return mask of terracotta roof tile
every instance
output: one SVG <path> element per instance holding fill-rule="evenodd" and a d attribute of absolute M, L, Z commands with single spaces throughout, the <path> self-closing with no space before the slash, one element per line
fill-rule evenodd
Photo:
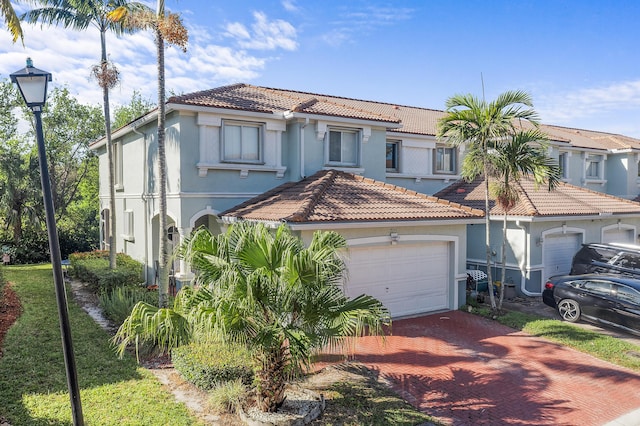
<path fill-rule="evenodd" d="M 403 188 L 336 170 L 323 170 L 298 182 L 288 182 L 222 213 L 221 216 L 248 220 L 281 221 L 301 223 L 320 222 L 361 222 L 384 221 L 437 220 L 472 218 L 483 217 L 483 211 L 474 209 L 434 197 L 416 193 Z"/>
<path fill-rule="evenodd" d="M 627 214 L 640 214 L 640 203 L 565 183 L 560 183 L 552 192 L 545 186 L 536 187 L 532 179 L 525 177 L 516 185 L 521 198 L 507 214 L 518 216 L 581 216 Z M 435 196 L 478 209 L 484 210 L 485 202 L 484 180 L 480 177 L 471 182 L 461 180 L 436 193 Z M 490 214 L 504 215 L 503 209 L 492 199 L 490 203 Z"/>

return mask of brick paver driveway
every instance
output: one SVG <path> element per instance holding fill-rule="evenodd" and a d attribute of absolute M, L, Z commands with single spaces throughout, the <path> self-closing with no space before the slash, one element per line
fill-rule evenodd
<path fill-rule="evenodd" d="M 392 336 L 388 336 L 383 346 L 378 338 L 368 337 L 358 340 L 355 358 L 390 380 L 401 395 L 422 411 L 455 425 L 602 425 L 640 407 L 640 375 L 562 346 L 519 332 L 465 312 L 452 311 L 446 313 L 395 321 Z"/>

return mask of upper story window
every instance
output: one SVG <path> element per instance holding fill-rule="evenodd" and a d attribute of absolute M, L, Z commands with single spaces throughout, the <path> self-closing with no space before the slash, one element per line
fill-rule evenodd
<path fill-rule="evenodd" d="M 434 166 L 434 173 L 438 173 L 455 174 L 457 161 L 456 160 L 456 149 L 452 147 L 436 147 L 435 151 Z"/>
<path fill-rule="evenodd" d="M 400 141 L 387 141 L 386 146 L 386 172 L 400 172 L 399 163 L 399 155 Z"/>
<path fill-rule="evenodd" d="M 566 152 L 564 152 L 559 154 L 558 159 L 558 164 L 561 178 L 565 179 L 568 178 L 568 160 L 569 154 Z"/>
<path fill-rule="evenodd" d="M 601 170 L 602 164 L 602 160 L 601 156 L 595 155 L 589 155 L 586 159 L 586 179 L 599 179 L 602 177 Z"/>
<path fill-rule="evenodd" d="M 327 132 L 328 136 L 328 141 L 327 164 L 331 165 L 346 166 L 358 166 L 359 162 L 359 153 L 360 133 L 359 131 L 344 129 L 331 129 Z"/>
<path fill-rule="evenodd" d="M 247 163 L 262 163 L 263 141 L 263 125 L 259 123 L 255 123 L 231 121 L 224 120 L 222 124 L 222 161 L 228 162 Z"/>

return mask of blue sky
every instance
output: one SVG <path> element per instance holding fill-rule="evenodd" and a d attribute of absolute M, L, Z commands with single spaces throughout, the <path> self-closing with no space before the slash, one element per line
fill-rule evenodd
<path fill-rule="evenodd" d="M 482 80 L 487 100 L 506 90 L 519 89 L 529 92 L 544 123 L 619 133 L 640 138 L 640 24 L 640 2 L 593 0 L 507 0 L 431 1 L 237 0 L 232 2 L 209 0 L 166 0 L 167 9 L 181 14 L 191 36 L 187 54 L 174 47 L 167 50 L 167 89 L 179 94 L 237 82 L 444 110 L 446 98 L 459 92 L 482 96 Z M 91 66 L 99 62 L 99 37 L 95 29 L 80 33 L 59 28 L 25 25 L 25 46 L 11 43 L 9 32 L 0 30 L 0 79 L 23 67 L 27 55 L 32 57 L 36 67 L 52 72 L 55 84 L 65 85 L 84 103 L 101 105 L 102 96 L 95 82 L 89 79 Z M 107 41 L 110 58 L 121 71 L 121 85 L 112 91 L 113 105 L 127 102 L 135 89 L 151 100 L 156 98 L 155 51 L 151 34 L 143 32 L 119 38 L 109 34 Z M 18 2 L 12 2 L 18 12 L 26 9 Z M 145 2 L 155 8 L 155 1 Z"/>

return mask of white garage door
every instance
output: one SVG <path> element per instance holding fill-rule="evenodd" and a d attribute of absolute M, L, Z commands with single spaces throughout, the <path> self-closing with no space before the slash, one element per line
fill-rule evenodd
<path fill-rule="evenodd" d="M 543 281 L 549 277 L 555 275 L 568 274 L 571 269 L 571 265 L 573 257 L 580 247 L 581 241 L 581 234 L 571 233 L 573 234 L 553 234 L 545 236 L 543 245 L 544 255 L 544 272 Z"/>
<path fill-rule="evenodd" d="M 626 243 L 635 244 L 635 233 L 633 229 L 619 229 L 615 228 L 617 229 L 606 230 L 603 232 L 602 243 Z"/>
<path fill-rule="evenodd" d="M 448 242 L 428 242 L 416 244 L 406 244 L 350 248 L 348 265 L 349 278 L 344 292 L 351 298 L 365 293 L 379 299 L 389 310 L 393 318 L 397 317 L 429 312 L 448 308 L 449 292 L 449 268 L 450 262 Z"/>

